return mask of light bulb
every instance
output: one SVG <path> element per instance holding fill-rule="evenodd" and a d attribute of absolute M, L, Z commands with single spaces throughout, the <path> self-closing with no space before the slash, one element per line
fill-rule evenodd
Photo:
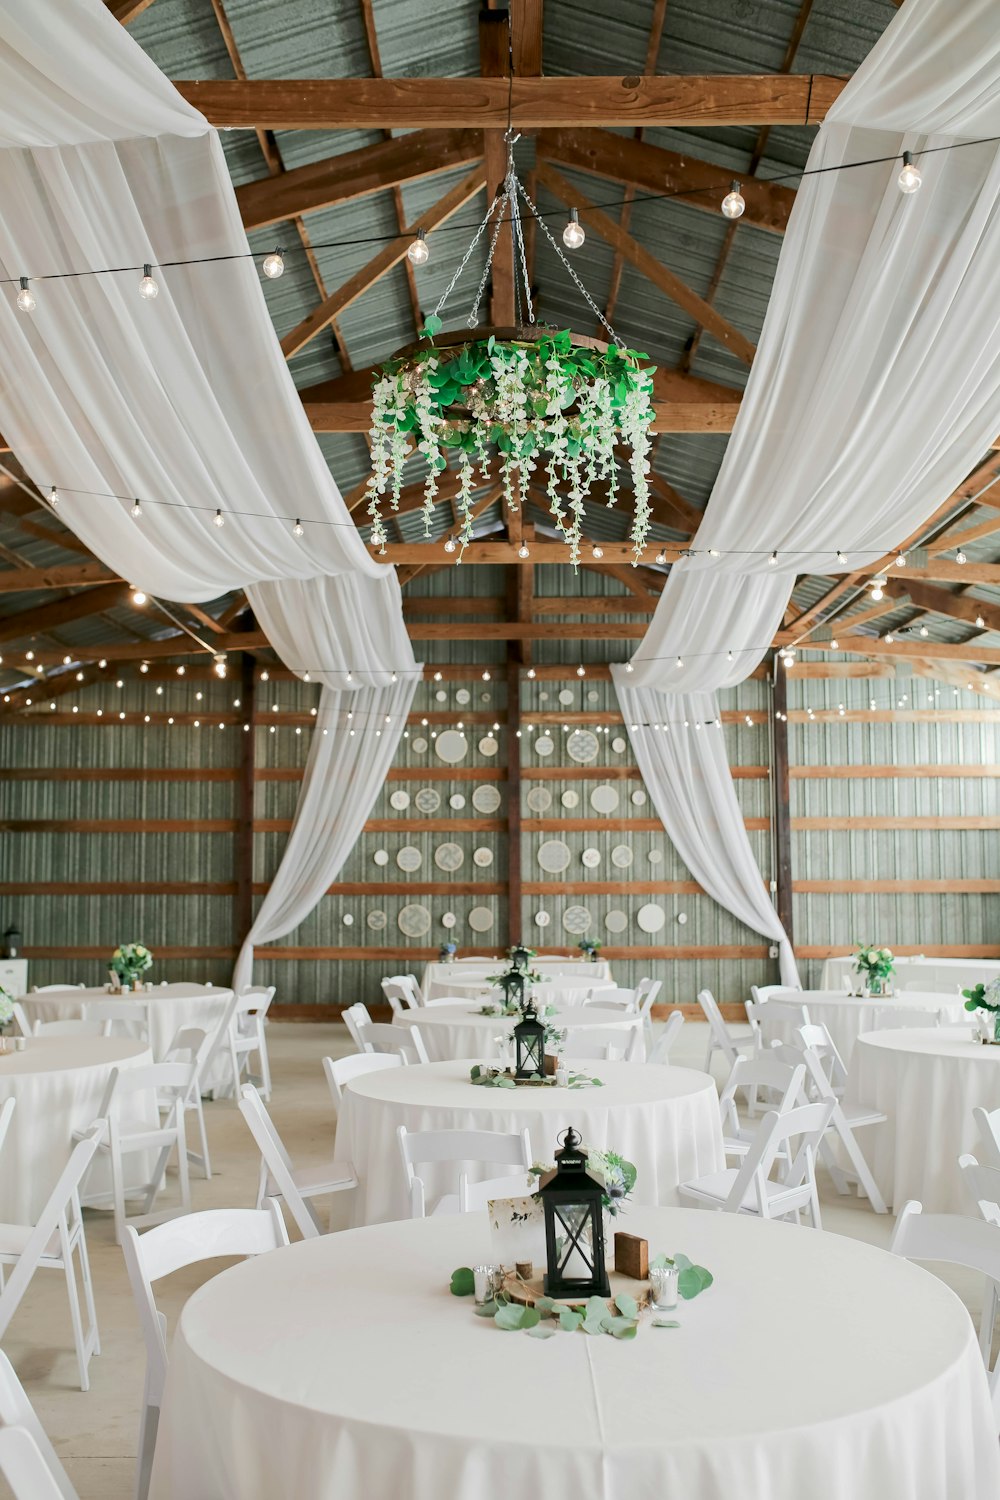
<path fill-rule="evenodd" d="M 178 676 L 184 676 L 186 671 L 185 665 L 179 665 L 176 670 Z"/>
<path fill-rule="evenodd" d="M 843 565 L 847 563 L 847 558 L 843 551 L 838 549 L 836 556 L 837 562 Z"/>
<path fill-rule="evenodd" d="M 426 264 L 429 258 L 429 248 L 427 244 L 424 230 L 420 227 L 417 231 L 415 239 L 411 242 L 407 250 L 407 257 L 412 264 L 420 266 Z"/>
<path fill-rule="evenodd" d="M 260 672 L 260 681 L 265 682 L 269 680 L 269 672 L 265 669 Z"/>
<path fill-rule="evenodd" d="M 220 528 L 225 525 L 225 518 L 222 512 L 221 508 L 217 508 L 213 520 L 215 525 Z"/>
<path fill-rule="evenodd" d="M 390 681 L 393 685 L 398 681 L 396 671 L 392 671 L 390 675 Z M 463 726 L 459 725 L 459 729 Z"/>
<path fill-rule="evenodd" d="M 32 649 L 28 649 L 25 653 L 26 659 L 31 662 L 34 658 L 35 653 Z"/>
<path fill-rule="evenodd" d="M 58 492 L 56 487 L 52 485 L 49 496 L 49 503 L 54 508 L 58 506 L 59 500 Z"/>
<path fill-rule="evenodd" d="M 444 550 L 449 553 L 454 553 L 457 545 L 453 537 L 448 537 L 444 544 Z"/>
<path fill-rule="evenodd" d="M 582 247 L 586 238 L 584 228 L 579 222 L 578 212 L 577 208 L 571 208 L 568 221 L 563 230 L 562 239 L 565 246 L 571 250 L 576 250 Z"/>
<path fill-rule="evenodd" d="M 967 556 L 961 548 L 955 553 L 955 562 L 960 565 L 964 565 L 967 561 Z"/>
<path fill-rule="evenodd" d="M 876 602 L 883 600 L 884 595 L 882 588 L 878 586 L 872 587 L 871 599 Z"/>
<path fill-rule="evenodd" d="M 303 680 L 307 682 L 311 681 L 310 673 L 307 669 L 303 674 Z"/>
<path fill-rule="evenodd" d="M 484 670 L 482 674 L 482 680 L 487 682 L 491 680 L 491 674 L 488 670 Z"/>
<path fill-rule="evenodd" d="M 576 674 L 579 678 L 583 678 L 586 674 L 586 669 L 581 663 L 576 670 Z"/>
<path fill-rule="evenodd" d="M 349 684 L 353 682 L 353 675 L 350 669 L 346 674 L 346 682 Z"/>
<path fill-rule="evenodd" d="M 740 189 L 741 185 L 739 181 L 735 179 L 731 181 L 731 188 L 722 201 L 721 210 L 724 216 L 731 220 L 735 220 L 743 215 L 746 205 Z"/>
<path fill-rule="evenodd" d="M 719 550 L 714 548 L 709 548 L 709 556 L 714 559 L 718 558 L 722 555 Z"/>
<path fill-rule="evenodd" d="M 912 153 L 908 151 L 903 151 L 903 166 L 898 176 L 897 181 L 900 191 L 907 195 L 914 193 L 919 189 L 922 183 L 922 175 L 919 167 L 914 164 L 912 158 Z"/>
<path fill-rule="evenodd" d="M 727 653 L 727 661 L 731 663 L 734 659 L 734 655 L 731 649 Z"/>
<path fill-rule="evenodd" d="M 140 589 L 133 586 L 131 593 L 131 600 L 134 605 L 141 606 L 147 602 L 147 594 Z"/>
<path fill-rule="evenodd" d="M 894 640 L 894 635 L 890 632 L 886 634 L 885 639 L 886 643 L 892 644 Z"/>
<path fill-rule="evenodd" d="M 285 268 L 282 249 L 277 246 L 274 251 L 265 256 L 262 263 L 263 274 L 269 279 L 279 279 L 283 274 Z"/>
<path fill-rule="evenodd" d="M 134 501 L 130 511 L 131 516 L 136 519 L 141 518 L 142 514 L 142 507 L 138 496 Z"/>
<path fill-rule="evenodd" d="M 143 267 L 143 275 L 140 283 L 139 292 L 141 299 L 153 301 L 158 295 L 159 287 L 152 275 L 150 263 L 145 263 Z"/>
<path fill-rule="evenodd" d="M 603 548 L 599 545 L 594 545 L 592 548 L 592 554 L 594 558 L 598 560 L 604 557 Z"/>
<path fill-rule="evenodd" d="M 107 666 L 107 661 L 105 658 L 101 658 L 98 663 L 98 667 L 101 669 L 105 669 Z"/>
<path fill-rule="evenodd" d="M 304 529 L 299 518 L 296 518 L 292 530 L 292 534 L 297 537 L 304 535 Z"/>
<path fill-rule="evenodd" d="M 831 638 L 830 645 L 831 649 L 836 650 L 838 649 L 838 640 L 835 638 Z"/>
<path fill-rule="evenodd" d="M 778 560 L 778 555 L 776 551 L 773 551 L 770 556 L 768 560 L 769 564 L 773 566 L 777 564 Z"/>
<path fill-rule="evenodd" d="M 527 676 L 529 680 L 534 680 L 536 677 L 536 672 L 533 667 L 528 669 Z"/>
<path fill-rule="evenodd" d="M 898 567 L 903 567 L 906 563 L 906 557 L 904 553 L 900 552 L 896 557 L 895 562 Z"/>
<path fill-rule="evenodd" d="M 227 674 L 227 661 L 224 653 L 219 653 L 215 655 L 214 664 L 214 671 L 219 678 L 225 678 Z"/>
<path fill-rule="evenodd" d="M 981 615 L 977 615 L 975 622 L 976 626 L 981 629 L 985 627 L 985 619 Z"/>
<path fill-rule="evenodd" d="M 926 625 L 921 625 L 919 632 L 922 637 L 926 637 L 929 635 L 929 631 Z"/>
<path fill-rule="evenodd" d="M 522 542 L 518 549 L 517 554 L 520 559 L 527 559 L 530 555 L 528 547 L 526 543 Z"/>
<path fill-rule="evenodd" d="M 19 309 L 24 312 L 32 312 L 36 306 L 36 300 L 29 286 L 28 277 L 21 276 L 19 280 L 20 288 L 16 297 L 16 302 Z"/>
<path fill-rule="evenodd" d="M 142 662 L 139 669 L 142 674 L 147 674 L 149 670 L 149 666 L 148 662 Z"/>
<path fill-rule="evenodd" d="M 635 670 L 631 661 L 626 663 L 625 668 L 626 673 L 631 673 Z"/>
<path fill-rule="evenodd" d="M 682 657 L 678 656 L 675 664 L 677 669 L 682 669 L 684 664 Z"/>
<path fill-rule="evenodd" d="M 656 555 L 654 560 L 657 565 L 664 565 L 666 562 L 666 553 L 661 549 Z"/>
<path fill-rule="evenodd" d="M 443 680 L 443 675 L 440 671 L 436 671 L 433 675 L 433 679 L 435 682 L 439 682 Z"/>

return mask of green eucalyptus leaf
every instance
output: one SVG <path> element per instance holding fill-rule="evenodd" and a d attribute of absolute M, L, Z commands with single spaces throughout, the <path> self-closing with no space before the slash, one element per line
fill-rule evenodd
<path fill-rule="evenodd" d="M 522 1311 L 521 1328 L 528 1330 L 537 1327 L 541 1321 L 541 1314 L 535 1306 L 522 1306 Z"/>
<path fill-rule="evenodd" d="M 710 1272 L 704 1267 L 692 1265 L 680 1271 L 678 1282 L 678 1291 L 680 1296 L 686 1300 L 691 1300 L 713 1284 L 713 1278 Z"/>
<path fill-rule="evenodd" d="M 583 1314 L 569 1307 L 563 1307 L 559 1313 L 560 1327 L 567 1332 L 573 1332 L 580 1328 L 584 1321 Z"/>
<path fill-rule="evenodd" d="M 664 1254 L 660 1254 L 649 1262 L 649 1269 L 664 1269 L 674 1264 L 672 1260 Z"/>
<path fill-rule="evenodd" d="M 500 1304 L 496 1300 L 490 1299 L 484 1303 L 475 1307 L 474 1311 L 477 1316 L 485 1318 L 493 1318 L 498 1310 Z"/>
<path fill-rule="evenodd" d="M 422 338 L 431 338 L 442 329 L 442 320 L 434 314 L 429 314 L 424 321 L 424 325 L 420 330 L 418 335 Z"/>
<path fill-rule="evenodd" d="M 556 1336 L 556 1329 L 546 1326 L 535 1326 L 530 1328 L 526 1329 L 528 1335 L 536 1338 L 545 1339 Z"/>
<path fill-rule="evenodd" d="M 606 1325 L 606 1331 L 611 1334 L 615 1339 L 628 1340 L 636 1337 L 638 1325 L 637 1320 L 622 1316 L 609 1319 Z"/>
<path fill-rule="evenodd" d="M 552 1316 L 555 1306 L 554 1298 L 543 1296 L 536 1299 L 534 1305 L 543 1316 Z"/>
<path fill-rule="evenodd" d="M 473 1295 L 475 1285 L 473 1271 L 467 1267 L 460 1267 L 452 1273 L 450 1288 L 452 1295 L 459 1296 Z"/>
<path fill-rule="evenodd" d="M 638 1304 L 634 1297 L 626 1293 L 618 1293 L 615 1298 L 615 1304 L 618 1311 L 624 1318 L 635 1320 L 638 1316 Z"/>
<path fill-rule="evenodd" d="M 518 1331 L 522 1326 L 522 1318 L 525 1308 L 520 1304 L 509 1303 L 500 1307 L 494 1315 L 496 1326 L 506 1331 Z"/>
<path fill-rule="evenodd" d="M 651 1327 L 656 1328 L 664 1328 L 673 1329 L 681 1327 L 681 1323 L 676 1320 L 671 1320 L 659 1318 L 653 1318 L 651 1322 Z"/>
<path fill-rule="evenodd" d="M 674 1256 L 673 1263 L 679 1271 L 689 1268 L 694 1264 L 685 1254 L 678 1253 Z"/>

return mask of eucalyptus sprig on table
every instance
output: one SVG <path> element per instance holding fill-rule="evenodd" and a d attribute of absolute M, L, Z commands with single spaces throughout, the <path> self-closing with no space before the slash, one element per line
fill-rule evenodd
<path fill-rule="evenodd" d="M 470 1082 L 475 1085 L 487 1087 L 513 1088 L 517 1086 L 512 1076 L 497 1069 L 493 1069 L 480 1064 L 474 1064 L 470 1070 Z M 567 1088 L 604 1087 L 603 1081 L 584 1072 L 569 1073 Z M 542 1075 L 537 1073 L 528 1076 L 525 1082 L 547 1083 L 549 1081 Z M 548 1086 L 556 1086 L 553 1082 Z"/>

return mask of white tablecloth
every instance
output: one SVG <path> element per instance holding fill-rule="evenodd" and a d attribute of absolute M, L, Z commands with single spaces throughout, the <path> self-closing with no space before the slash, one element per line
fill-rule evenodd
<path fill-rule="evenodd" d="M 559 1133 L 572 1124 L 591 1147 L 616 1149 L 639 1171 L 633 1199 L 640 1204 L 676 1203 L 678 1183 L 720 1169 L 724 1164 L 716 1085 L 708 1075 L 688 1069 L 605 1062 L 581 1063 L 580 1068 L 604 1081 L 601 1088 L 520 1087 L 513 1090 L 488 1089 L 469 1082 L 470 1060 L 393 1069 L 361 1076 L 347 1085 L 337 1129 L 336 1158 L 354 1163 L 361 1184 L 355 1195 L 355 1222 L 371 1224 L 409 1216 L 409 1202 L 396 1137 L 398 1124 L 411 1130 L 480 1129 L 511 1132 L 528 1127 L 534 1160 L 551 1161 Z M 449 1177 L 428 1167 L 421 1171 L 433 1199 L 448 1190 Z M 495 1176 L 497 1171 L 486 1168 L 479 1177 Z"/>
<path fill-rule="evenodd" d="M 930 958 L 922 959 L 916 956 L 894 958 L 895 974 L 891 977 L 895 990 L 942 991 L 955 995 L 956 989 L 969 988 L 981 981 L 987 982 L 1000 976 L 1000 960 L 972 958 Z M 852 957 L 839 957 L 826 960 L 821 973 L 821 987 L 843 989 L 843 980 L 858 981 Z"/>
<path fill-rule="evenodd" d="M 515 1017 L 489 1017 L 479 1014 L 479 1005 L 461 1003 L 409 1010 L 392 1018 L 401 1028 L 416 1023 L 432 1062 L 469 1057 L 493 1060 L 495 1056 L 494 1038 L 499 1035 L 508 1035 L 515 1022 Z M 643 1061 L 645 1056 L 641 1018 L 610 1007 L 604 1008 L 596 1005 L 558 1009 L 555 1015 L 545 1017 L 546 1024 L 571 1031 L 579 1027 L 617 1026 L 637 1030 L 640 1034 L 634 1061 Z"/>
<path fill-rule="evenodd" d="M 848 1091 L 851 1098 L 876 1106 L 888 1116 L 887 1122 L 864 1132 L 863 1148 L 883 1195 L 897 1213 L 908 1199 L 919 1199 L 927 1212 L 971 1213 L 971 1207 L 962 1188 L 957 1163 L 961 1153 L 978 1151 L 978 1135 L 972 1116 L 973 1107 L 1000 1108 L 1000 1047 L 984 1045 L 960 1035 L 934 1029 L 875 1032 L 857 1039 Z"/>
<path fill-rule="evenodd" d="M 811 1023 L 826 1026 L 845 1064 L 849 1066 L 858 1036 L 884 1027 L 894 1008 L 927 1010 L 929 1025 L 939 1012 L 945 1022 L 962 1022 L 969 1018 L 962 1001 L 953 993 L 930 993 L 908 991 L 883 999 L 852 997 L 839 990 L 787 990 L 773 996 L 775 1000 L 806 1005 Z M 775 1021 L 768 1024 L 767 1036 L 790 1040 L 798 1021 Z"/>
<path fill-rule="evenodd" d="M 12 1096 L 18 1102 L 0 1156 L 0 1221 L 32 1224 L 45 1204 L 70 1155 L 72 1130 L 86 1128 L 97 1116 L 111 1070 L 139 1066 L 154 1061 L 147 1046 L 128 1038 L 77 1037 L 30 1038 L 24 1051 L 0 1054 L 0 1105 Z M 154 1096 L 138 1096 L 122 1119 L 128 1123 L 155 1125 L 158 1121 Z M 106 1160 L 95 1160 L 87 1183 L 97 1192 L 111 1188 Z M 143 1162 L 133 1159 L 129 1181 L 141 1181 Z"/>
<path fill-rule="evenodd" d="M 651 1253 L 682 1251 L 714 1272 L 715 1285 L 677 1313 L 678 1330 L 654 1330 L 645 1319 L 631 1342 L 564 1332 L 546 1341 L 501 1332 L 447 1290 L 452 1269 L 489 1258 L 486 1215 L 409 1221 L 305 1241 L 229 1268 L 196 1291 L 183 1309 L 173 1346 L 153 1472 L 151 1500 L 487 1500 L 864 1500 L 995 1500 L 1000 1491 L 1000 1459 L 984 1373 L 969 1315 L 950 1289 L 924 1269 L 842 1236 L 697 1210 L 644 1209 L 629 1215 L 627 1227 L 649 1238 Z"/>
<path fill-rule="evenodd" d="M 441 998 L 456 993 L 454 986 L 477 983 L 486 988 L 489 977 L 503 971 L 507 966 L 507 958 L 483 959 L 478 957 L 473 959 L 457 959 L 447 964 L 435 962 L 426 965 L 421 983 L 422 993 L 425 999 Z M 531 961 L 532 970 L 545 976 L 554 975 L 577 978 L 588 984 L 613 983 L 609 961 L 600 960 L 595 963 L 564 958 L 537 958 Z M 464 995 L 467 991 L 463 989 L 456 992 Z"/>

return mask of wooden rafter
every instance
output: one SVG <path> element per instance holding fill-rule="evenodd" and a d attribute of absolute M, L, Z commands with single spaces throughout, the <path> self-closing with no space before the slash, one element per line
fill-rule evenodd
<path fill-rule="evenodd" d="M 116 575 L 97 561 L 76 565 L 60 565 L 49 567 L 29 567 L 0 571 L 0 594 L 18 592 L 38 591 L 100 584 L 117 579 Z"/>
<path fill-rule="evenodd" d="M 129 596 L 124 584 L 118 581 L 52 601 L 39 607 L 0 618 L 0 642 L 33 639 L 67 623 L 127 604 Z"/>
<path fill-rule="evenodd" d="M 150 7 L 154 0 L 105 0 L 107 7 L 115 17 L 122 25 L 126 25 Z"/>
<path fill-rule="evenodd" d="M 912 580 L 907 580 L 906 591 L 912 603 L 917 607 L 974 625 L 981 619 L 986 629 L 1000 631 L 1000 606 L 983 601 L 966 594 L 954 593 Z"/>

